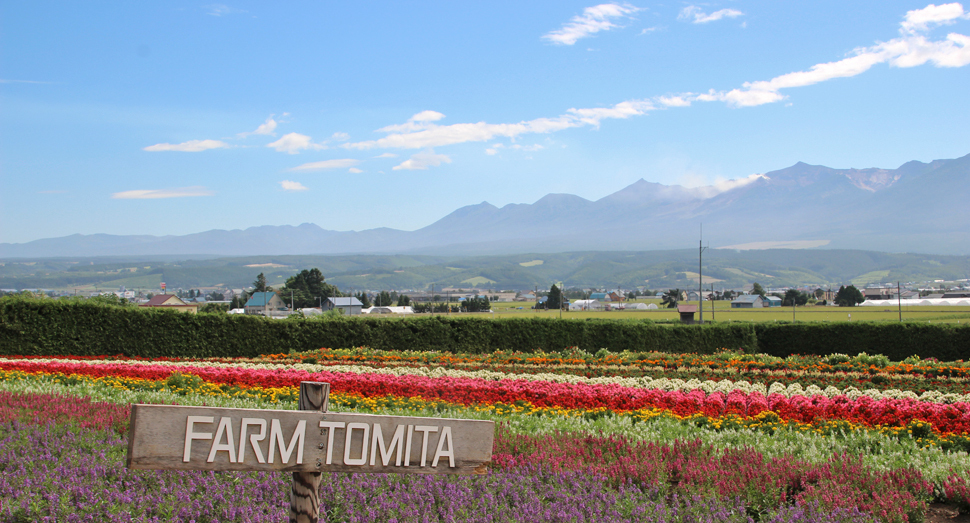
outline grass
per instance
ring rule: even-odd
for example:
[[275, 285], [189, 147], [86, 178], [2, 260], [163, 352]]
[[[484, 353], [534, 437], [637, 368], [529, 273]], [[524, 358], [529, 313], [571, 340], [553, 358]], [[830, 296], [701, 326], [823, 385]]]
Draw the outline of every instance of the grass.
[[[859, 307], [803, 306], [796, 308], [794, 316], [795, 321], [814, 322], [867, 321], [899, 321], [899, 311], [894, 307]], [[727, 322], [754, 322], [793, 321], [792, 307], [753, 309], [732, 309], [728, 301], [714, 302], [713, 317], [710, 302], [704, 302], [704, 321]], [[952, 323], [970, 323], [970, 306], [909, 306], [902, 309], [903, 321], [926, 321]], [[656, 310], [562, 311], [562, 318], [580, 319], [595, 318], [666, 321], [674, 321], [680, 317], [675, 309], [661, 309]], [[532, 302], [493, 302], [492, 307], [494, 318], [523, 317], [530, 316], [556, 318], [560, 316], [559, 311], [531, 310]], [[698, 302], [683, 302], [694, 305]]]

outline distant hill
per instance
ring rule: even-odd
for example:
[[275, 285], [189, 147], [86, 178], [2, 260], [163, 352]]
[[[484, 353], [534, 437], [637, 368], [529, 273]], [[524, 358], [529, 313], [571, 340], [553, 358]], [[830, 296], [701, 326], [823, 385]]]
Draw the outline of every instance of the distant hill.
[[[141, 259], [137, 257], [33, 259], [0, 264], [0, 289], [49, 289], [96, 288], [114, 290], [121, 286], [131, 289], [157, 290], [163, 280], [169, 289], [209, 287], [246, 288], [263, 272], [270, 285], [278, 286], [301, 270], [316, 267], [321, 269], [329, 282], [344, 290], [426, 290], [429, 286], [489, 289], [548, 289], [553, 282], [562, 282], [569, 288], [697, 288], [698, 249], [662, 251], [634, 251], [543, 253], [483, 256], [340, 255], [334, 256], [295, 255], [238, 257], [197, 260]], [[858, 285], [964, 279], [970, 277], [970, 257], [887, 253], [851, 250], [805, 250], [783, 249], [749, 250], [711, 249], [704, 253], [704, 287], [737, 289], [755, 282], [771, 287], [791, 286], [830, 287], [852, 283]]]
[[598, 250], [647, 250], [683, 248], [696, 242], [702, 222], [706, 237], [714, 247], [762, 242], [812, 242], [831, 248], [942, 254], [970, 254], [970, 206], [966, 201], [970, 191], [970, 154], [961, 158], [926, 163], [911, 161], [896, 169], [838, 169], [801, 163], [740, 182], [726, 191], [713, 187], [690, 188], [667, 186], [642, 180], [594, 202], [569, 194], [549, 194], [532, 204], [511, 204], [498, 208], [486, 202], [460, 208], [422, 230], [406, 231], [383, 228], [360, 231], [330, 231], [309, 223], [296, 226], [264, 226], [238, 230], [214, 230], [181, 236], [151, 236], [75, 235], [16, 244], [0, 244], [0, 258], [115, 255], [132, 256], [161, 255], [194, 255], [227, 256], [372, 253], [396, 254], [469, 255]]

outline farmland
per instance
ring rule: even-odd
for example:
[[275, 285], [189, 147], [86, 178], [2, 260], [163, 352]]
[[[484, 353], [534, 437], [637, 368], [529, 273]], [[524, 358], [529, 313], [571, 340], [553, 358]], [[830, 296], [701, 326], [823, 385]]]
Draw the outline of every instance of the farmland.
[[[794, 321], [805, 322], [882, 321], [899, 321], [899, 311], [894, 307], [856, 307], [800, 306], [795, 309]], [[793, 321], [793, 312], [791, 307], [751, 309], [731, 309], [729, 301], [715, 301], [712, 318], [711, 302], [704, 302], [704, 321], [727, 322], [760, 322]], [[629, 320], [673, 321], [680, 319], [676, 309], [659, 308], [648, 310], [574, 311], [562, 311], [562, 317], [575, 319], [602, 318]], [[970, 323], [970, 306], [908, 306], [902, 308], [903, 321], [923, 321], [957, 323]], [[532, 310], [530, 303], [516, 302], [495, 302], [491, 304], [495, 319], [533, 315], [539, 317], [560, 317], [560, 311]], [[697, 301], [682, 304], [697, 305]], [[658, 301], [654, 301], [660, 307], [664, 307]]]
[[[480, 478], [346, 474], [329, 474], [320, 493], [330, 521], [645, 521], [796, 521], [800, 522], [937, 521], [941, 510], [970, 509], [970, 403], [970, 364], [910, 358], [899, 362], [877, 355], [794, 356], [787, 358], [723, 351], [709, 355], [567, 351], [529, 354], [377, 351], [361, 347], [234, 358], [0, 357], [0, 464], [7, 471], [0, 480], [0, 519], [13, 521], [34, 520], [46, 513], [63, 520], [144, 521], [165, 520], [278, 521], [286, 516], [288, 473], [130, 471], [123, 468], [129, 404], [140, 403], [295, 409], [299, 381], [324, 381], [331, 384], [331, 411], [495, 420], [497, 427], [490, 474]], [[65, 464], [52, 476], [53, 460]]]

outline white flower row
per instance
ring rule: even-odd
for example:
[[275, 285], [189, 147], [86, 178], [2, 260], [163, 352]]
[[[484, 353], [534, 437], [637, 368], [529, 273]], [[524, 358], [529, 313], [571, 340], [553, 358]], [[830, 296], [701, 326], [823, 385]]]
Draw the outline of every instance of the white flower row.
[[375, 367], [359, 365], [280, 364], [274, 363], [183, 361], [178, 362], [164, 361], [112, 360], [77, 360], [54, 358], [39, 359], [5, 359], [5, 361], [16, 361], [40, 363], [69, 363], [89, 365], [104, 365], [111, 364], [134, 365], [264, 370], [269, 371], [301, 370], [311, 373], [324, 372], [405, 376], [419, 376], [433, 378], [461, 378], [482, 379], [490, 381], [518, 380], [590, 385], [611, 385], [623, 387], [688, 392], [701, 389], [706, 395], [718, 392], [726, 394], [737, 390], [746, 394], [758, 392], [764, 395], [779, 394], [787, 397], [800, 396], [824, 396], [830, 398], [842, 395], [854, 400], [866, 395], [875, 400], [907, 398], [920, 401], [946, 404], [970, 402], [970, 394], [943, 393], [938, 391], [928, 391], [918, 394], [912, 391], [867, 389], [861, 390], [852, 386], [842, 389], [832, 386], [822, 388], [815, 385], [804, 387], [798, 383], [787, 385], [777, 382], [767, 385], [763, 383], [751, 383], [744, 380], [734, 381], [723, 379], [718, 381], [693, 379], [688, 380], [644, 377], [600, 377], [590, 378], [576, 375], [550, 373], [522, 374], [483, 370], [472, 371], [439, 367]]

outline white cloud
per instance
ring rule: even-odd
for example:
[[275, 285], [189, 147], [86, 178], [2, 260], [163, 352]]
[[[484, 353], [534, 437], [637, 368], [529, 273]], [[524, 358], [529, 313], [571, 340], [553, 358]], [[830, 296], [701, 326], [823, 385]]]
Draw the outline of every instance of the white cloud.
[[394, 158], [398, 157], [398, 155], [393, 153], [383, 153], [383, 154], [373, 157], [376, 158]]
[[263, 124], [259, 125], [256, 130], [249, 132], [238, 133], [238, 137], [246, 137], [252, 135], [275, 135], [274, 132], [278, 124], [273, 118], [274, 115], [270, 115]]
[[279, 182], [283, 190], [291, 192], [305, 191], [309, 189], [304, 186], [299, 182], [285, 180], [280, 182]]
[[[714, 184], [708, 185], [704, 185], [692, 187], [692, 192], [697, 196], [701, 198], [710, 198], [727, 191], [748, 185], [760, 179], [768, 179], [763, 174], [753, 174], [740, 179], [722, 179], [716, 180]], [[690, 187], [692, 184], [688, 181], [684, 185]]]
[[378, 130], [378, 132], [394, 133], [397, 132], [412, 132], [422, 130], [427, 128], [433, 126], [432, 122], [442, 119], [445, 115], [436, 111], [426, 110], [412, 116], [406, 123], [387, 126]]
[[283, 136], [278, 140], [267, 145], [279, 152], [285, 152], [289, 154], [297, 154], [300, 150], [313, 149], [317, 150], [326, 149], [325, 145], [313, 143], [311, 137], [301, 134], [293, 132]]
[[168, 151], [191, 152], [198, 152], [213, 149], [230, 147], [228, 143], [218, 140], [205, 139], [207, 140], [192, 140], [178, 144], [162, 143], [157, 144], [143, 148], [143, 150], [153, 152]]
[[214, 16], [218, 17], [230, 14], [246, 13], [247, 11], [230, 7], [224, 4], [210, 4], [210, 5], [203, 6], [208, 10], [208, 14]]
[[353, 167], [349, 169], [348, 168], [348, 172], [356, 174], [363, 173], [364, 171], [360, 169]]
[[960, 18], [967, 18], [962, 5], [958, 3], [951, 3], [938, 6], [931, 4], [922, 9], [908, 11], [903, 22], [901, 24], [901, 33], [906, 34], [913, 34], [928, 30], [931, 24], [936, 25], [950, 24]]
[[[749, 107], [784, 101], [786, 97], [781, 90], [807, 86], [834, 79], [856, 76], [881, 63], [896, 67], [912, 67], [930, 62], [939, 67], [960, 67], [970, 64], [970, 37], [952, 32], [943, 40], [932, 41], [920, 34], [911, 34], [869, 47], [856, 48], [849, 57], [836, 61], [817, 64], [806, 70], [787, 73], [768, 80], [747, 82], [739, 88], [723, 91], [712, 89], [705, 93], [682, 93], [621, 102], [610, 107], [590, 108], [570, 108], [562, 115], [550, 118], [540, 118], [513, 123], [492, 124], [484, 122], [441, 125], [437, 123], [444, 115], [434, 111], [424, 111], [413, 116], [405, 123], [386, 126], [377, 131], [387, 133], [383, 138], [342, 144], [343, 148], [364, 150], [376, 148], [425, 149], [469, 142], [486, 142], [498, 138], [514, 139], [527, 134], [545, 134], [572, 128], [599, 126], [606, 119], [622, 119], [643, 115], [658, 109], [690, 106], [694, 102], [723, 102], [734, 107]], [[908, 13], [901, 25], [903, 32], [932, 23], [943, 23], [967, 16], [961, 8], [947, 7], [942, 10], [931, 5], [926, 9]], [[723, 10], [708, 16], [695, 8], [686, 12], [693, 19], [733, 16]], [[495, 144], [485, 148], [486, 154], [495, 155], [499, 149]], [[409, 160], [396, 168], [415, 163]], [[389, 152], [378, 157], [389, 157]]]
[[655, 27], [651, 27], [642, 29], [639, 35], [644, 35], [658, 30], [661, 28], [658, 26], [653, 26]]
[[609, 3], [585, 8], [582, 15], [575, 16], [560, 29], [544, 34], [542, 38], [559, 45], [573, 45], [577, 41], [601, 31], [607, 31], [619, 27], [610, 20], [628, 18], [641, 9], [628, 4]]
[[699, 24], [707, 23], [719, 20], [723, 18], [732, 18], [744, 15], [741, 11], [729, 8], [716, 11], [710, 14], [704, 13], [700, 7], [692, 5], [683, 9], [678, 16], [678, 20], [690, 20], [692, 23]]
[[181, 188], [152, 190], [135, 190], [113, 193], [111, 199], [154, 199], [171, 198], [190, 197], [209, 196], [215, 193], [201, 186], [193, 186]]
[[335, 132], [331, 137], [332, 140], [339, 141], [345, 141], [349, 139], [349, 134], [344, 132]]
[[409, 159], [394, 167], [393, 170], [424, 170], [429, 167], [438, 166], [444, 163], [451, 163], [451, 159], [447, 155], [439, 154], [435, 154], [432, 152], [420, 153], [414, 155]]
[[741, 88], [725, 92], [711, 91], [693, 98], [700, 101], [723, 101], [735, 107], [748, 107], [781, 101], [787, 97], [777, 92], [782, 89], [807, 86], [838, 78], [852, 77], [864, 73], [877, 64], [886, 63], [894, 67], [914, 67], [930, 62], [939, 67], [961, 67], [970, 64], [970, 37], [952, 32], [944, 40], [932, 41], [914, 32], [927, 30], [929, 23], [943, 23], [966, 17], [960, 4], [950, 4], [938, 7], [931, 4], [926, 9], [908, 12], [899, 29], [904, 36], [868, 47], [855, 48], [852, 56], [839, 61], [817, 64], [807, 70], [788, 73], [766, 81], [746, 82]]
[[359, 163], [359, 160], [353, 159], [333, 159], [329, 160], [307, 163], [288, 169], [288, 171], [298, 172], [307, 171], [313, 171], [353, 167]]
[[523, 134], [543, 134], [586, 125], [598, 126], [601, 120], [611, 118], [625, 118], [643, 114], [653, 108], [652, 102], [644, 100], [630, 100], [607, 108], [569, 109], [566, 114], [553, 118], [542, 118], [511, 124], [490, 124], [483, 122], [441, 126], [428, 122], [415, 127], [413, 118], [404, 124], [387, 126], [377, 131], [382, 132], [392, 132], [387, 137], [376, 140], [343, 144], [344, 148], [365, 150], [375, 148], [423, 149], [462, 143], [488, 141], [497, 137], [514, 138]]

